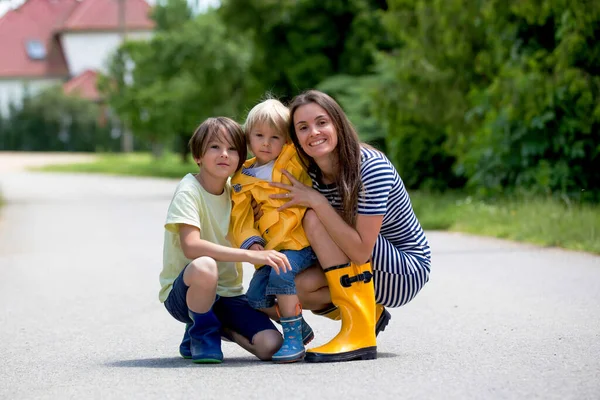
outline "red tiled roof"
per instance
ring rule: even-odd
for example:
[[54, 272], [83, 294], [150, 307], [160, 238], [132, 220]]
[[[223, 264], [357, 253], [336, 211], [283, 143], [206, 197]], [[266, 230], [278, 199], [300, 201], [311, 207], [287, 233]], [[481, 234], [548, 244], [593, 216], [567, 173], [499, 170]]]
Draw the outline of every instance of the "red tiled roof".
[[[64, 23], [61, 29], [63, 31], [78, 31], [119, 30], [119, 0], [83, 0]], [[128, 30], [151, 30], [154, 26], [154, 22], [149, 18], [150, 6], [145, 0], [125, 0], [125, 7], [126, 25]]]
[[[79, 31], [118, 30], [118, 0], [27, 0], [18, 8], [7, 12], [0, 20], [0, 78], [20, 77], [39, 78], [69, 76], [68, 68], [58, 35], [62, 31]], [[127, 30], [152, 30], [153, 22], [147, 17], [151, 7], [144, 0], [126, 0]], [[38, 40], [46, 47], [47, 57], [43, 60], [33, 60], [27, 55], [26, 44], [27, 40]]]
[[63, 85], [63, 91], [67, 94], [74, 95], [94, 101], [100, 100], [101, 98], [97, 88], [97, 79], [98, 75], [97, 72], [91, 70], [87, 70], [70, 80]]
[[[57, 23], [63, 20], [78, 3], [77, 0], [28, 0], [17, 9], [8, 11], [0, 20], [0, 77], [52, 77], [68, 75], [68, 71], [62, 50], [53, 36], [53, 31]], [[38, 40], [45, 45], [47, 56], [44, 60], [33, 60], [28, 57], [25, 46], [28, 40]]]

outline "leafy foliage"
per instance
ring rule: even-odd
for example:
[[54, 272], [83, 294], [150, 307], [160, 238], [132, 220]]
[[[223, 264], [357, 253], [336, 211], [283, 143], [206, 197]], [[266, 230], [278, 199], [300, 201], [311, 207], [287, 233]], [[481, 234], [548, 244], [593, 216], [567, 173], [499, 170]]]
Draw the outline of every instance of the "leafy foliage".
[[119, 143], [115, 138], [111, 137], [111, 127], [103, 109], [93, 102], [73, 96], [65, 95], [60, 86], [50, 88], [32, 97], [25, 97], [21, 107], [12, 107], [10, 117], [3, 120], [0, 126], [0, 148], [7, 150], [44, 151], [105, 151], [118, 149]]
[[368, 75], [357, 77], [346, 75], [337, 75], [326, 79], [317, 85], [317, 89], [327, 93], [334, 98], [340, 104], [359, 133], [361, 139], [385, 152], [385, 144], [386, 132], [374, 115], [373, 103], [370, 97], [373, 93], [377, 77], [372, 75]]
[[[514, 191], [599, 201], [600, 195], [600, 3], [587, 0], [507, 0], [281, 0], [223, 0], [219, 9], [193, 16], [186, 0], [161, 0], [152, 11], [157, 27], [151, 41], [124, 43], [115, 56], [100, 86], [112, 110], [138, 138], [156, 143], [179, 144], [185, 160], [187, 139], [198, 123], [209, 116], [224, 115], [241, 120], [246, 110], [268, 91], [285, 101], [305, 89], [316, 87], [336, 97], [358, 129], [361, 138], [386, 151], [408, 187], [441, 190], [466, 187], [475, 194], [497, 197]], [[46, 117], [35, 99], [27, 99], [26, 108], [11, 121], [0, 121], [0, 132], [19, 132], [2, 135], [0, 145], [16, 140], [36, 148], [60, 146], [54, 133], [44, 140], [45, 124], [57, 132], [65, 121]]]
[[460, 186], [467, 180], [469, 186], [479, 193], [490, 195], [517, 188], [531, 192], [574, 194], [584, 190], [584, 197], [598, 199], [600, 186], [599, 150], [600, 134], [600, 43], [597, 39], [600, 32], [600, 5], [586, 1], [543, 0], [532, 2], [489, 0], [466, 2], [455, 0], [392, 0], [385, 15], [386, 27], [401, 43], [400, 48], [379, 55], [377, 69], [382, 84], [372, 99], [380, 106], [378, 116], [387, 131], [388, 150], [409, 186], [449, 187]]
[[254, 55], [252, 65], [252, 73], [259, 85], [259, 92], [269, 91], [284, 98], [290, 98], [300, 91], [316, 87], [321, 81], [338, 74], [363, 75], [373, 63], [373, 52], [376, 48], [386, 46], [387, 35], [384, 30], [378, 13], [381, 1], [363, 0], [293, 0], [280, 1], [268, 0], [224, 0], [219, 12], [228, 26], [249, 36], [254, 44]]
[[381, 78], [373, 99], [377, 105], [377, 116], [386, 129], [388, 154], [396, 164], [407, 186], [436, 188], [459, 187], [464, 183], [463, 174], [451, 170], [456, 160], [448, 139], [469, 130], [463, 114], [470, 108], [466, 96], [472, 86], [484, 80], [475, 70], [476, 54], [482, 46], [481, 39], [484, 28], [478, 24], [479, 2], [465, 2], [458, 0], [430, 0], [401, 1], [389, 1], [391, 7], [385, 14], [384, 20], [390, 33], [394, 35], [400, 46], [392, 51], [378, 54], [377, 74]]
[[509, 8], [501, 7], [495, 2], [490, 2], [487, 11], [491, 33], [488, 40], [490, 50], [482, 54], [497, 72], [488, 86], [472, 93], [472, 102], [475, 106], [469, 115], [478, 120], [479, 126], [471, 142], [471, 149], [463, 157], [471, 185], [493, 193], [507, 187], [528, 188], [537, 192], [583, 194], [584, 198], [600, 198], [600, 110], [600, 43], [597, 39], [600, 32], [600, 4], [593, 2], [544, 1], [529, 3], [514, 2]]
[[[212, 12], [188, 19], [188, 14], [181, 12], [181, 0], [168, 2], [164, 7], [174, 7], [182, 19], [178, 23], [172, 20], [159, 22], [160, 28], [150, 41], [134, 41], [125, 43], [112, 60], [108, 74], [101, 82], [101, 88], [111, 106], [134, 135], [156, 142], [169, 143], [179, 136], [184, 158], [187, 153], [187, 140], [199, 123], [206, 118], [216, 115], [236, 117], [240, 114], [246, 94], [246, 76], [250, 62], [251, 45], [242, 37], [232, 37], [216, 15]], [[160, 16], [168, 11], [154, 11], [155, 18], [166, 19]]]

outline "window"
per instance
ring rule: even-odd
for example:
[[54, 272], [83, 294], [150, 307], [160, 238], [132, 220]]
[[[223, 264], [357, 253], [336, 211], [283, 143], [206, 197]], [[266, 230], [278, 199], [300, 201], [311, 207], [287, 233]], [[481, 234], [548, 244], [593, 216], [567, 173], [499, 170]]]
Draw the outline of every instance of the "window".
[[37, 40], [27, 40], [26, 44], [26, 48], [28, 56], [33, 60], [44, 60], [46, 57], [46, 49], [44, 45], [41, 41]]

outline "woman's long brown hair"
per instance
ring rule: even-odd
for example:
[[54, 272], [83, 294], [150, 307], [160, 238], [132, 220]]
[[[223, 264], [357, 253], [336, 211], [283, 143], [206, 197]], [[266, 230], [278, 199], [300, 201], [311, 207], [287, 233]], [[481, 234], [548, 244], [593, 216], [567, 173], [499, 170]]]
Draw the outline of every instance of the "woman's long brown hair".
[[361, 154], [360, 149], [361, 144], [357, 132], [337, 102], [325, 93], [315, 90], [309, 90], [295, 97], [290, 104], [290, 136], [307, 170], [316, 172], [318, 180], [322, 182], [322, 174], [313, 158], [307, 155], [299, 143], [294, 124], [294, 113], [300, 107], [307, 104], [314, 103], [323, 108], [329, 115], [337, 132], [338, 142], [335, 153], [337, 159], [335, 184], [339, 195], [342, 200], [342, 217], [350, 226], [355, 227], [359, 192], [361, 188], [360, 169]]

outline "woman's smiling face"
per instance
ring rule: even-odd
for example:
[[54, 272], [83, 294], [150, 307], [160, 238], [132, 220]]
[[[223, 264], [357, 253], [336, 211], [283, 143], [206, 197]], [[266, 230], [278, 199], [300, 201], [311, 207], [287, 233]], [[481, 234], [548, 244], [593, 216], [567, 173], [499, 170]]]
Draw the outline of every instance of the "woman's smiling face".
[[293, 116], [294, 129], [300, 145], [306, 154], [317, 161], [318, 159], [331, 156], [334, 152], [337, 146], [338, 142], [337, 130], [329, 114], [322, 107], [315, 103], [308, 103], [297, 108]]

